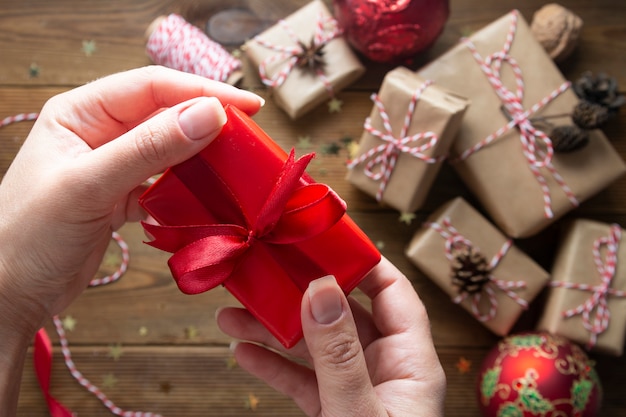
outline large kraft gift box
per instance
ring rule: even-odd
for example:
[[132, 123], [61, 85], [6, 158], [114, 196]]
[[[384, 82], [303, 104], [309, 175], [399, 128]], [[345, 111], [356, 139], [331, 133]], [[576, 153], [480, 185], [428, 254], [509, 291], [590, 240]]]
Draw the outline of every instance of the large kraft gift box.
[[[591, 131], [589, 144], [581, 150], [551, 155], [551, 143], [540, 129], [546, 124], [537, 123], [538, 118], [570, 114], [578, 100], [553, 62], [533, 36], [526, 22], [517, 11], [513, 11], [480, 30], [419, 71], [419, 75], [468, 98], [471, 102], [451, 151], [459, 159], [454, 165], [463, 180], [478, 199], [492, 219], [508, 236], [518, 238], [532, 236], [625, 173], [626, 166], [600, 130]], [[553, 125], [572, 124], [570, 117], [554, 117], [549, 119]]]
[[228, 104], [225, 108], [228, 121], [217, 138], [196, 156], [167, 170], [140, 198], [140, 203], [159, 225], [144, 224], [147, 233], [154, 238], [149, 244], [173, 254], [168, 263], [179, 288], [186, 294], [197, 294], [223, 284], [284, 346], [291, 347], [302, 337], [300, 310], [302, 296], [310, 281], [328, 275], [334, 275], [338, 283], [346, 293], [350, 292], [381, 259], [378, 250], [346, 213], [346, 204], [328, 186], [313, 181], [304, 171], [312, 155], [305, 155], [296, 161], [292, 152], [289, 156], [245, 114]]
[[[272, 94], [277, 104], [294, 120], [326, 101], [364, 74], [365, 69], [342, 35], [341, 30], [324, 3], [320, 0], [315, 0], [295, 12], [260, 34], [245, 44], [245, 52], [252, 62], [259, 70], [263, 83], [272, 88]], [[298, 56], [309, 49], [313, 42], [320, 47], [318, 57], [322, 64], [316, 69], [310, 67], [304, 60], [299, 60]]]
[[375, 104], [367, 121], [360, 141], [358, 153], [350, 164], [347, 179], [358, 188], [385, 204], [402, 212], [412, 212], [421, 207], [446, 156], [460, 125], [464, 113], [469, 103], [465, 99], [444, 90], [403, 67], [399, 67], [386, 74], [378, 94], [374, 96]]
[[[507, 335], [520, 316], [549, 280], [549, 274], [528, 256], [512, 244], [510, 240], [461, 197], [457, 197], [441, 207], [430, 216], [424, 225], [414, 236], [407, 248], [406, 255], [424, 274], [435, 282], [440, 288], [491, 331], [499, 335]], [[478, 282], [478, 278], [484, 278], [481, 285], [462, 287], [453, 282], [453, 264], [467, 265], [461, 269], [460, 275], [465, 272], [470, 274], [471, 282]], [[473, 262], [469, 266], [458, 256], [471, 250]], [[485, 269], [475, 268], [477, 254], [490, 265]], [[482, 275], [476, 271], [486, 271]]]
[[625, 231], [618, 225], [583, 219], [578, 219], [569, 225], [559, 247], [552, 271], [552, 280], [544, 311], [538, 323], [538, 328], [567, 338], [596, 351], [617, 356], [622, 355], [626, 328], [626, 247], [620, 240]]

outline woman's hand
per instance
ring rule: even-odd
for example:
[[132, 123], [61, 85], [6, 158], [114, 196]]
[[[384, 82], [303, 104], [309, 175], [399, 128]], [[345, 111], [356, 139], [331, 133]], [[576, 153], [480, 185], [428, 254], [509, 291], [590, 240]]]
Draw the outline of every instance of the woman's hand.
[[[279, 354], [253, 343], [236, 343], [234, 350], [235, 357], [240, 366], [281, 392], [291, 397], [308, 416], [345, 417], [404, 416], [443, 417], [443, 402], [445, 395], [445, 377], [433, 345], [428, 318], [424, 307], [409, 281], [388, 260], [384, 259], [358, 286], [372, 301], [372, 314], [353, 299], [347, 299], [333, 277], [326, 277], [312, 282], [304, 295], [301, 310], [304, 339], [287, 352], [245, 309], [227, 308], [218, 311], [217, 317], [220, 328], [232, 337], [258, 343], [283, 353]], [[283, 354], [306, 361], [310, 366], [303, 366], [289, 359]]]
[[50, 99], [46, 104], [28, 137], [2, 181], [0, 188], [0, 315], [4, 323], [19, 323], [16, 330], [33, 334], [44, 319], [60, 312], [85, 289], [97, 270], [113, 232], [126, 222], [140, 219], [142, 213], [137, 203], [145, 180], [170, 166], [188, 159], [203, 148], [218, 134], [226, 120], [222, 105], [230, 102], [249, 114], [256, 113], [263, 100], [251, 93], [201, 77], [160, 67], [146, 67], [106, 77]]

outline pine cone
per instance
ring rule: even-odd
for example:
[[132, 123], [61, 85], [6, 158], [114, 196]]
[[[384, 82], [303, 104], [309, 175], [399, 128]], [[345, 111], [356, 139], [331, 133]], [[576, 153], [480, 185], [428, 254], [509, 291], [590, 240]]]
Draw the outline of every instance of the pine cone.
[[590, 72], [586, 72], [577, 80], [572, 85], [573, 89], [580, 99], [606, 107], [612, 113], [616, 112], [619, 108], [626, 103], [626, 97], [619, 93], [618, 85], [615, 78], [611, 77], [604, 73], [599, 73], [595, 76]]
[[604, 106], [584, 100], [582, 100], [576, 105], [572, 114], [572, 119], [576, 125], [583, 129], [595, 129], [600, 127], [609, 120], [609, 110]]
[[586, 146], [589, 141], [589, 136], [588, 132], [575, 125], [564, 125], [555, 127], [549, 135], [555, 152], [562, 153], [572, 152]]
[[490, 281], [490, 269], [489, 264], [485, 257], [472, 247], [466, 247], [457, 250], [451, 264], [451, 276], [453, 285], [457, 286], [460, 293], [467, 293], [472, 294], [480, 292], [485, 284]]

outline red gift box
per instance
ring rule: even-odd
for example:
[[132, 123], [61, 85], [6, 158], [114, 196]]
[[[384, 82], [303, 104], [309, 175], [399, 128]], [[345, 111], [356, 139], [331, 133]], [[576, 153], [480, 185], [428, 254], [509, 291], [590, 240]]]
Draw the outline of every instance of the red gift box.
[[167, 170], [141, 197], [139, 203], [160, 225], [143, 225], [154, 238], [150, 245], [175, 254], [167, 262], [181, 291], [191, 294], [202, 292], [222, 284], [286, 347], [292, 347], [302, 336], [300, 309], [302, 296], [310, 281], [326, 275], [334, 275], [343, 290], [348, 294], [380, 260], [379, 252], [367, 237], [345, 213], [346, 205], [328, 186], [315, 182], [304, 171], [312, 155], [295, 160], [292, 152], [289, 156], [248, 116], [234, 107], [226, 105], [228, 121], [217, 138], [196, 156]]

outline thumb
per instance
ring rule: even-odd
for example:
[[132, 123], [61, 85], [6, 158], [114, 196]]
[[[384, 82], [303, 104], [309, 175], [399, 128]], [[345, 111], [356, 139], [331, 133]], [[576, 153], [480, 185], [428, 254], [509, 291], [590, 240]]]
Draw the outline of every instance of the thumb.
[[373, 412], [381, 408], [371, 382], [355, 324], [348, 302], [342, 290], [338, 285], [334, 277], [328, 276], [311, 282], [303, 298], [301, 315], [304, 335], [317, 378], [321, 405], [320, 415], [337, 416], [383, 415]]
[[209, 144], [220, 132], [227, 119], [222, 105], [216, 97], [203, 97], [190, 100], [158, 113], [124, 134], [89, 153], [86, 163], [96, 168], [98, 180], [108, 185], [101, 188], [101, 192], [108, 194], [102, 197], [115, 201], [132, 190], [148, 178], [163, 171], [171, 166], [182, 162], [196, 154]]

